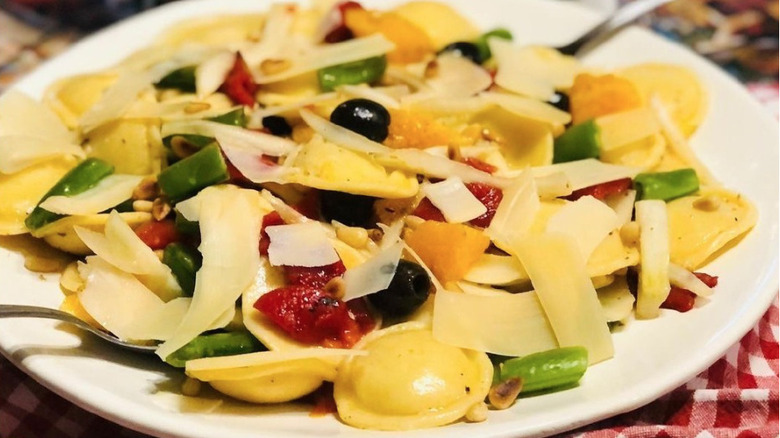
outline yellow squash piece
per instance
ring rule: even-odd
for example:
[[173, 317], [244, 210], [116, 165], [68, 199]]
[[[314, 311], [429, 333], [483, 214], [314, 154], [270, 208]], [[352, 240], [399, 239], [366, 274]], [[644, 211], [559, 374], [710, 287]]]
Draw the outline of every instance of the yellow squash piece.
[[454, 129], [441, 123], [428, 113], [420, 111], [390, 109], [391, 122], [388, 128], [388, 136], [384, 144], [393, 148], [412, 148], [423, 149], [435, 146], [460, 145], [465, 139]]
[[378, 13], [359, 8], [349, 8], [345, 13], [345, 24], [353, 33], [357, 37], [365, 37], [376, 33], [380, 33], [395, 44], [395, 49], [386, 55], [389, 62], [404, 64], [423, 61], [427, 56], [434, 54], [435, 47], [422, 28], [396, 13], [390, 12]]
[[642, 107], [642, 98], [636, 87], [626, 79], [611, 74], [596, 76], [585, 72], [576, 76], [569, 94], [571, 115], [573, 123], [577, 124], [594, 118]]
[[693, 271], [716, 257], [731, 242], [751, 229], [756, 223], [758, 214], [754, 205], [741, 195], [722, 189], [701, 190], [698, 195], [688, 196], [671, 201], [667, 205], [669, 222], [670, 254], [671, 262]]
[[479, 29], [449, 5], [440, 2], [426, 1], [412, 1], [396, 7], [393, 11], [415, 25], [426, 33], [435, 48], [440, 49], [450, 43], [458, 41], [471, 41], [476, 39], [480, 33]]
[[493, 371], [492, 364], [485, 353], [446, 345], [435, 340], [430, 331], [417, 322], [396, 325], [368, 335], [354, 348], [366, 350], [369, 355], [349, 357], [342, 366], [334, 383], [334, 396], [340, 418], [349, 425], [365, 429], [394, 430], [405, 430], [439, 426], [457, 421], [474, 405], [482, 402], [490, 388]]
[[462, 279], [472, 266], [479, 259], [490, 244], [490, 239], [480, 230], [461, 224], [430, 221], [425, 221], [405, 237], [406, 242], [417, 254], [441, 282], [445, 283]]
[[71, 169], [77, 164], [76, 158], [68, 157], [62, 157], [40, 163], [27, 168], [22, 171], [9, 175], [0, 174], [0, 226], [0, 235], [8, 235], [23, 234], [29, 232], [24, 223], [29, 211], [33, 209], [48, 190], [55, 184]]
[[332, 143], [324, 141], [321, 137], [317, 136], [308, 143], [303, 145], [292, 166], [301, 171], [291, 175], [288, 181], [324, 190], [342, 191], [347, 193], [386, 198], [406, 198], [416, 195], [418, 188], [416, 177], [407, 175], [399, 171], [389, 171], [359, 154], [340, 147]]
[[633, 66], [620, 71], [619, 75], [630, 81], [639, 91], [646, 103], [654, 95], [658, 96], [674, 121], [685, 135], [691, 135], [702, 121], [707, 111], [708, 105], [708, 97], [703, 85], [694, 72], [685, 67], [668, 64], [648, 63]]

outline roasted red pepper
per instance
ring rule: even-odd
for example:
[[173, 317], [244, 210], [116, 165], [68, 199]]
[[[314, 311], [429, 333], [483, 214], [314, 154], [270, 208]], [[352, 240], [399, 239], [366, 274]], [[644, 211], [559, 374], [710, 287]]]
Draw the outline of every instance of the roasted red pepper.
[[148, 246], [154, 250], [163, 249], [169, 244], [179, 240], [179, 235], [173, 220], [165, 220], [161, 221], [153, 221], [145, 223], [135, 229], [136, 235]]
[[584, 196], [592, 196], [597, 199], [602, 200], [606, 199], [609, 196], [622, 193], [632, 188], [632, 182], [631, 178], [624, 178], [587, 187], [574, 191], [569, 195], [562, 198], [567, 200], [574, 201]]
[[[673, 285], [667, 298], [661, 306], [663, 308], [675, 310], [681, 312], [686, 312], [692, 309], [695, 304], [696, 294], [686, 289], [674, 286]], [[718, 280], [718, 276], [711, 276], [705, 273], [695, 273], [693, 274], [709, 287], [716, 287]]]
[[314, 288], [323, 288], [330, 280], [343, 274], [346, 270], [345, 266], [341, 260], [329, 265], [316, 267], [290, 266], [284, 266], [285, 276], [289, 285], [295, 285], [306, 286]]
[[255, 94], [258, 88], [248, 67], [240, 53], [236, 53], [235, 61], [225, 80], [219, 90], [224, 93], [235, 103], [252, 107], [255, 105]]
[[278, 212], [274, 211], [269, 213], [264, 216], [262, 221], [261, 228], [259, 243], [259, 251], [261, 255], [268, 256], [268, 250], [270, 243], [270, 239], [266, 231], [266, 227], [270, 226], [283, 225], [285, 224], [284, 220], [281, 217]]
[[328, 32], [324, 38], [324, 42], [329, 43], [336, 43], [352, 39], [354, 36], [352, 31], [345, 25], [345, 14], [347, 10], [354, 8], [358, 8], [362, 9], [362, 5], [354, 1], [348, 1], [340, 3], [336, 7], [336, 11], [338, 14], [338, 20], [336, 25]]

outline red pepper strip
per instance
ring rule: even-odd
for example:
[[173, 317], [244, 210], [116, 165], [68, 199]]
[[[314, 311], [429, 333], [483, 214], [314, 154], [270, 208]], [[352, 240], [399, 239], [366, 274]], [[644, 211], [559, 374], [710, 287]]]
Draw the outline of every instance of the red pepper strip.
[[473, 168], [480, 170], [487, 173], [492, 174], [497, 170], [497, 167], [476, 158], [470, 157], [463, 159], [463, 163], [468, 165]]
[[229, 72], [225, 80], [219, 90], [223, 92], [235, 103], [252, 107], [256, 104], [255, 95], [259, 87], [254, 81], [248, 67], [240, 53], [237, 52], [234, 64], [232, 68]]
[[631, 178], [624, 178], [587, 187], [574, 191], [569, 195], [561, 198], [568, 200], [574, 201], [584, 196], [592, 196], [597, 199], [602, 200], [606, 199], [609, 196], [622, 193], [632, 188], [632, 182]]
[[421, 218], [425, 220], [429, 220], [441, 222], [445, 222], [446, 221], [443, 215], [439, 209], [433, 205], [431, 201], [427, 198], [423, 198], [415, 209], [412, 214]]
[[148, 246], [154, 250], [163, 249], [169, 244], [179, 240], [179, 235], [173, 220], [166, 220], [162, 221], [153, 221], [142, 224], [134, 230], [137, 236]]
[[315, 267], [291, 266], [284, 266], [285, 275], [288, 285], [297, 286], [306, 286], [316, 288], [322, 288], [332, 279], [341, 275], [347, 270], [341, 259], [333, 264]]
[[263, 218], [261, 226], [261, 230], [259, 242], [259, 251], [261, 255], [267, 256], [270, 243], [270, 239], [265, 229], [269, 226], [282, 225], [286, 224], [277, 211], [274, 211], [273, 212], [266, 214]]
[[363, 9], [362, 5], [354, 1], [347, 1], [339, 4], [337, 6], [339, 17], [339, 22], [333, 29], [328, 32], [324, 38], [324, 43], [336, 43], [352, 39], [354, 36], [353, 32], [345, 25], [345, 19], [346, 11], [353, 8]]
[[[672, 309], [681, 312], [686, 312], [692, 309], [695, 303], [696, 294], [686, 289], [674, 286], [672, 286], [668, 297], [661, 306], [663, 308]], [[718, 280], [718, 276], [711, 276], [705, 273], [698, 273], [694, 272], [695, 276], [709, 287], [716, 287]]]
[[273, 290], [263, 295], [255, 302], [254, 307], [261, 312], [294, 339], [309, 344], [316, 344], [331, 348], [351, 348], [364, 334], [359, 324], [352, 315], [352, 311], [346, 303], [316, 288], [305, 286], [288, 286]]

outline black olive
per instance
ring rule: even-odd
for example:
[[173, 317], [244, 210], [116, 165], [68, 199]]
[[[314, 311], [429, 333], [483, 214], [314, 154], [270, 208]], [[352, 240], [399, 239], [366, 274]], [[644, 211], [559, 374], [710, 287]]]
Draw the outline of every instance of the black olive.
[[556, 92], [554, 97], [550, 101], [549, 103], [557, 108], [567, 112], [571, 111], [570, 110], [570, 103], [568, 95], [558, 92]]
[[335, 124], [343, 127], [362, 135], [375, 142], [382, 142], [387, 138], [390, 121], [390, 113], [381, 105], [373, 101], [366, 99], [359, 98], [348, 100], [337, 106], [331, 114], [330, 121]]
[[263, 127], [269, 130], [272, 135], [279, 136], [288, 136], [292, 134], [292, 128], [289, 124], [284, 117], [273, 115], [267, 116], [262, 119], [262, 123]]
[[409, 315], [426, 301], [429, 295], [431, 284], [430, 278], [426, 271], [418, 264], [404, 260], [400, 260], [390, 284], [388, 288], [367, 296], [368, 300], [384, 315], [398, 317]]
[[369, 227], [373, 225], [370, 221], [373, 215], [373, 206], [376, 198], [335, 191], [320, 191], [320, 203], [321, 213], [324, 219], [328, 221], [335, 220], [348, 226], [352, 226]]
[[446, 46], [439, 52], [440, 54], [449, 52], [468, 59], [476, 64], [481, 65], [483, 61], [479, 48], [474, 43], [460, 41], [452, 43]]

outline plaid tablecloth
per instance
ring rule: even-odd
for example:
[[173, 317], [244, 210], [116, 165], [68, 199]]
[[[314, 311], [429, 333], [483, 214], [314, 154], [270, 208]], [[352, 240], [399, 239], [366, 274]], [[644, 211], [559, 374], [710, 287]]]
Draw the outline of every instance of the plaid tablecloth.
[[[686, 384], [644, 407], [565, 434], [569, 437], [586, 438], [649, 437], [743, 438], [780, 436], [778, 423], [778, 298], [754, 328], [711, 367]], [[724, 67], [748, 83], [748, 89], [776, 118], [778, 113], [777, 52], [777, 1], [761, 0], [683, 0], [645, 20], [647, 26], [705, 52], [710, 49]], [[0, 438], [142, 438], [147, 436], [124, 428], [81, 409], [43, 387], [0, 356]], [[45, 24], [36, 28], [22, 25], [0, 11], [0, 90], [44, 59], [60, 51], [80, 36], [72, 28], [58, 29]], [[20, 4], [51, 4], [57, 2], [24, 0]], [[773, 38], [774, 46], [767, 51], [766, 34]], [[113, 6], [129, 3], [116, 0], [104, 2]], [[15, 2], [0, 0], [0, 6]]]

